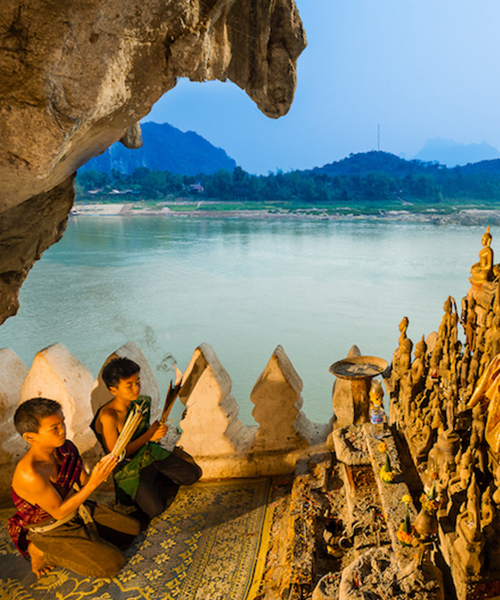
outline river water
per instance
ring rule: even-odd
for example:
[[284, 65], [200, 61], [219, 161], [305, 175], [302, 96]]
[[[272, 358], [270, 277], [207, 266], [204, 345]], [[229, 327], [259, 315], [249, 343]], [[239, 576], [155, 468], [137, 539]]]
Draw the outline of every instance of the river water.
[[21, 310], [0, 328], [0, 347], [11, 347], [29, 366], [37, 350], [60, 341], [96, 376], [106, 356], [130, 339], [138, 344], [156, 371], [164, 390], [170, 375], [158, 368], [165, 355], [172, 353], [183, 370], [197, 345], [210, 342], [233, 381], [233, 393], [240, 405], [240, 417], [245, 424], [252, 424], [250, 392], [276, 346], [281, 344], [303, 381], [304, 412], [312, 421], [327, 422], [332, 414], [331, 393], [334, 377], [327, 371], [330, 364], [344, 357], [354, 343], [365, 353], [390, 360], [399, 336], [398, 325], [404, 315], [410, 319], [408, 334], [414, 342], [438, 328], [448, 294], [458, 301], [467, 293], [470, 266], [477, 261], [483, 227], [362, 220], [328, 221], [315, 220], [199, 219], [152, 217], [76, 217], [71, 218], [63, 240], [49, 249], [31, 271], [20, 293]]

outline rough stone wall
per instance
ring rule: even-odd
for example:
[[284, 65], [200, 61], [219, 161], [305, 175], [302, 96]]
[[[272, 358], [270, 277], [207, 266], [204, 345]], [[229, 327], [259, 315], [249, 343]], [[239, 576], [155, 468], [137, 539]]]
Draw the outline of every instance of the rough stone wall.
[[18, 293], [22, 284], [34, 262], [39, 259], [46, 249], [61, 238], [67, 225], [68, 214], [74, 200], [74, 189], [73, 185], [74, 175], [70, 177], [50, 191], [41, 193], [20, 204], [0, 213], [0, 324], [8, 317], [16, 314], [19, 307]]
[[[293, 0], [87, 0], [2, 0], [0, 11], [0, 213], [43, 193], [49, 196], [84, 163], [124, 136], [127, 130], [148, 113], [155, 102], [176, 84], [177, 77], [187, 77], [194, 81], [230, 79], [247, 92], [265, 114], [275, 118], [287, 113], [292, 101], [296, 80], [296, 60], [305, 46], [305, 34]], [[17, 228], [20, 236], [33, 235], [33, 222], [25, 217], [23, 207]], [[73, 192], [68, 189], [66, 198], [61, 198], [60, 190], [52, 199], [53, 210], [58, 211], [61, 203], [69, 210]], [[0, 302], [0, 324], [12, 311], [1, 310], [6, 301]], [[18, 258], [29, 270], [31, 261], [20, 252]], [[45, 236], [45, 247], [57, 240]], [[17, 280], [8, 295], [15, 296]]]

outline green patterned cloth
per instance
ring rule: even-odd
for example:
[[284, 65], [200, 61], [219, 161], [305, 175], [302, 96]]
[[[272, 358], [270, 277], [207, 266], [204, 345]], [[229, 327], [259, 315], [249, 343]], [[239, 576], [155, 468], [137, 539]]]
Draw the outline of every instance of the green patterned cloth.
[[[114, 470], [113, 475], [117, 500], [126, 502], [130, 499], [135, 500], [139, 484], [141, 470], [145, 468], [154, 462], [162, 460], [169, 456], [170, 452], [155, 442], [149, 442], [142, 447], [132, 456], [121, 461]], [[136, 401], [131, 402], [127, 412], [126, 419], [135, 406], [142, 406], [145, 410], [143, 418], [131, 439], [133, 441], [145, 433], [150, 425], [151, 398], [141, 394]], [[90, 426], [94, 432], [104, 451], [109, 452], [101, 435], [96, 431], [95, 424], [99, 414], [103, 407], [101, 407], [97, 412]]]

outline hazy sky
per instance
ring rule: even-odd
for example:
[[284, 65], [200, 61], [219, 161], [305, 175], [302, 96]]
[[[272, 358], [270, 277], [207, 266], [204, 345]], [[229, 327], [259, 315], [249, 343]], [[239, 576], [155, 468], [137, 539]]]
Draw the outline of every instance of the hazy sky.
[[500, 0], [296, 0], [309, 43], [298, 61], [298, 83], [294, 102], [287, 116], [274, 120], [265, 117], [245, 93], [230, 82], [193, 83], [183, 79], [155, 105], [144, 121], [168, 122], [182, 130], [194, 130], [217, 146], [221, 147], [247, 171], [265, 174], [269, 171], [311, 168], [341, 159], [349, 154], [377, 149], [377, 126], [380, 125], [380, 149], [410, 158], [420, 150], [428, 138], [439, 137], [466, 144], [486, 142], [500, 149]]

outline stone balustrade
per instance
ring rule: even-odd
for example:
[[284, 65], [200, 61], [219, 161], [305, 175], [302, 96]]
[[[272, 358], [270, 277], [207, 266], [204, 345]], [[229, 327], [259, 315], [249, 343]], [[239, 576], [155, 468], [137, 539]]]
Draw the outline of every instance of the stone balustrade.
[[[231, 393], [232, 381], [211, 346], [205, 342], [196, 349], [184, 374], [184, 384], [179, 398], [186, 408], [180, 423], [180, 438], [171, 430], [166, 441], [167, 446], [177, 443], [193, 456], [203, 469], [205, 479], [260, 476], [293, 472], [298, 458], [325, 448], [332, 423], [319, 425], [310, 422], [302, 411], [302, 382], [282, 347], [277, 347], [251, 393], [251, 400], [255, 406], [252, 413], [258, 425], [245, 426], [238, 417], [239, 405]], [[10, 482], [15, 465], [26, 449], [25, 443], [13, 427], [13, 414], [19, 404], [33, 397], [48, 397], [61, 402], [66, 419], [68, 437], [74, 441], [91, 466], [101, 451], [89, 425], [97, 409], [112, 397], [101, 379], [101, 371], [96, 378], [63, 344], [55, 344], [38, 352], [29, 370], [20, 358], [10, 349], [0, 350], [0, 474], [1, 482], [0, 502], [9, 498]], [[140, 364], [142, 392], [152, 397], [152, 414], [155, 419], [160, 412], [160, 388], [155, 375], [145, 356], [136, 344], [129, 342], [110, 355], [103, 364], [116, 357], [125, 356]]]

